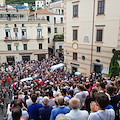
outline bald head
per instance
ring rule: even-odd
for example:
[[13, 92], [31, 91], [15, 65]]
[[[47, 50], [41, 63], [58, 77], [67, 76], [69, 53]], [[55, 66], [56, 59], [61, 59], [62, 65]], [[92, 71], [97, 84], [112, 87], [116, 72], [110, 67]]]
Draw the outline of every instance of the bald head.
[[76, 98], [72, 98], [69, 103], [72, 110], [73, 109], [78, 109], [80, 106], [80, 100]]

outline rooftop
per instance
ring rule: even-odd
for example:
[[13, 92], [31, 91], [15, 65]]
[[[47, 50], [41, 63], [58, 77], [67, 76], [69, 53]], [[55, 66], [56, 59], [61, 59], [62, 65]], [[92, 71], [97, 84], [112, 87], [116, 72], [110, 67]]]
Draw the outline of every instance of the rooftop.
[[29, 14], [29, 16], [31, 16], [35, 14], [55, 14], [51, 12], [44, 9], [40, 9], [36, 11]]

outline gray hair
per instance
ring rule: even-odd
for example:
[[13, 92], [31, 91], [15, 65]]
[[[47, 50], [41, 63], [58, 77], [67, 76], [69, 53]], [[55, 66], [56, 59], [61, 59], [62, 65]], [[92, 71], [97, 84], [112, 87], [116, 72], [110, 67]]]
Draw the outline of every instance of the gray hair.
[[49, 98], [46, 96], [45, 96], [42, 101], [44, 105], [47, 105], [49, 102]]
[[71, 109], [78, 109], [80, 106], [80, 100], [76, 98], [72, 98], [69, 102]]
[[59, 96], [58, 99], [58, 104], [61, 105], [59, 106], [64, 105], [64, 97], [63, 96]]
[[70, 120], [63, 114], [58, 114], [55, 120]]

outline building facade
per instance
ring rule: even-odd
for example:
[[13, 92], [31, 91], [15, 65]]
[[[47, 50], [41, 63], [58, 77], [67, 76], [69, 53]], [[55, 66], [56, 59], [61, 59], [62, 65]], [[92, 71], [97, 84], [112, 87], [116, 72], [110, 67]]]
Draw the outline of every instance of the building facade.
[[50, 4], [50, 8], [49, 8], [54, 14], [54, 52], [55, 56], [62, 58], [63, 58], [64, 44], [64, 5], [63, 1], [56, 1], [58, 2], [54, 2]]
[[0, 0], [0, 6], [4, 6], [5, 4], [5, 0]]
[[[55, 45], [54, 36], [57, 35], [63, 35], [64, 33], [64, 15], [62, 13], [58, 14], [53, 13], [51, 9], [49, 10], [44, 9], [40, 9], [34, 12], [30, 13], [29, 18], [31, 20], [47, 20], [48, 22], [48, 45], [49, 53], [50, 55], [54, 54], [52, 55], [57, 55], [58, 57], [58, 54], [56, 54], [56, 49], [58, 48], [54, 47], [57, 45]], [[63, 43], [63, 38], [61, 42]]]
[[[11, 64], [18, 61], [22, 61], [37, 60], [41, 60], [47, 58], [48, 58], [48, 35], [47, 31], [48, 25], [48, 21], [46, 20], [30, 20], [26, 19], [24, 20], [19, 18], [22, 14], [20, 11], [16, 12], [16, 15], [19, 19], [13, 15], [11, 14], [9, 16], [10, 19], [9, 20], [7, 15], [10, 11], [9, 9], [6, 14], [4, 13], [3, 15], [0, 11], [1, 16], [8, 19], [6, 19], [0, 20], [0, 34], [1, 32], [0, 39], [0, 62], [7, 62], [10, 64]], [[16, 11], [12, 12], [14, 15]], [[28, 15], [27, 17], [24, 18], [28, 18]], [[12, 19], [14, 18], [15, 20]]]
[[35, 1], [35, 5], [36, 11], [39, 7], [40, 10], [40, 8], [44, 9], [44, 0], [37, 0]]
[[95, 72], [99, 73], [108, 74], [109, 70], [109, 64], [113, 55], [114, 51], [120, 49], [120, 6], [119, 8], [120, 1], [118, 0], [115, 2], [112, 0], [65, 0], [64, 3], [64, 20], [65, 24], [64, 33], [64, 49], [65, 61], [68, 72], [69, 71], [72, 73], [77, 72], [75, 71], [81, 72], [86, 75], [90, 75], [90, 72]]
[[30, 13], [29, 17], [31, 18], [29, 19], [35, 20], [33, 19], [40, 20], [47, 20], [48, 22], [48, 26], [47, 30], [48, 36], [48, 47], [51, 49], [49, 50], [53, 50], [53, 45], [54, 31], [54, 13], [51, 12], [47, 10], [44, 9], [40, 9], [36, 11], [32, 13]]

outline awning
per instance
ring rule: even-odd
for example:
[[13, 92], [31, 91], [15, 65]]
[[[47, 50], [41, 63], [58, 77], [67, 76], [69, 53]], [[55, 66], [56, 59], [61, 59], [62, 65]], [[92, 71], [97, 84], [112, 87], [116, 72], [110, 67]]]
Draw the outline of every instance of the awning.
[[38, 55], [45, 54], [49, 54], [47, 53], [34, 53], [34, 55]]

